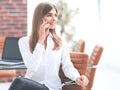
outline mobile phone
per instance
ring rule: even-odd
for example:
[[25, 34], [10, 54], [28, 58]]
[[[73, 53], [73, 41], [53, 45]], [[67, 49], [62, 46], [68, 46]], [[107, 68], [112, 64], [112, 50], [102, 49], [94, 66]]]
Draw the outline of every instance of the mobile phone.
[[45, 21], [42, 17], [42, 23], [46, 22]]

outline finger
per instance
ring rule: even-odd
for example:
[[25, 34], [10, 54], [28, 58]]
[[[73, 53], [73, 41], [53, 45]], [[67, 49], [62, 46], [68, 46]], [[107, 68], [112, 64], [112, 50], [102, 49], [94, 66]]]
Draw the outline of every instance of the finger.
[[44, 23], [40, 25], [40, 30], [44, 30], [44, 31], [48, 29], [49, 29], [50, 24]]
[[50, 24], [46, 24], [44, 25], [45, 27], [46, 28], [50, 27]]
[[89, 83], [89, 80], [87, 80], [86, 85], [86, 87]]
[[87, 86], [89, 82], [88, 78], [86, 77], [84, 77], [84, 84]]
[[89, 81], [85, 78], [82, 78], [81, 81], [81, 85], [83, 86], [87, 86], [88, 82]]
[[86, 87], [87, 86], [89, 82], [88, 81], [84, 81], [83, 83]]
[[88, 80], [86, 79], [84, 79], [84, 82], [83, 82], [86, 87], [88, 84]]
[[81, 86], [82, 81], [79, 79], [78, 78], [76, 83], [80, 86]]
[[83, 83], [81, 84], [82, 90], [87, 90], [86, 84], [85, 86]]

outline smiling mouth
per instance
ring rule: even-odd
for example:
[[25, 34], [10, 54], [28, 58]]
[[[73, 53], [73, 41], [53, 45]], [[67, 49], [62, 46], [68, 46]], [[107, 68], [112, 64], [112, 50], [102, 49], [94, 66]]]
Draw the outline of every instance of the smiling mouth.
[[56, 23], [52, 23], [49, 25], [54, 26], [56, 25]]

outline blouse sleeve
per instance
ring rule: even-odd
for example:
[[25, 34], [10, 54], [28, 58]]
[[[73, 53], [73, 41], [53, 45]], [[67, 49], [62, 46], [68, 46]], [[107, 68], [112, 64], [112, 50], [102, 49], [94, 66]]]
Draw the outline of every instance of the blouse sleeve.
[[42, 58], [41, 59], [44, 50], [44, 46], [41, 44], [37, 43], [34, 51], [33, 52], [33, 53], [30, 52], [29, 47], [29, 39], [25, 37], [21, 38], [20, 37], [19, 43], [18, 43], [21, 54], [24, 62], [27, 68], [28, 69], [32, 72], [36, 72], [39, 66], [40, 62]]
[[68, 49], [66, 44], [64, 43], [62, 54], [62, 68], [64, 73], [66, 77], [70, 78], [71, 80], [75, 80], [76, 82], [76, 78], [80, 77], [80, 75], [76, 68], [74, 66], [72, 62], [71, 62], [69, 49]]

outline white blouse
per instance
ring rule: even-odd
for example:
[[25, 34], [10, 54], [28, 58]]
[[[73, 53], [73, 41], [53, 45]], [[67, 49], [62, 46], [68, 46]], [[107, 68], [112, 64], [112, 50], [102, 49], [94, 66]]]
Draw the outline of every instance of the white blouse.
[[19, 42], [19, 46], [21, 54], [22, 54], [23, 60], [27, 68], [27, 71], [25, 77], [29, 78], [36, 81], [46, 85], [50, 90], [59, 90], [59, 88], [61, 85], [61, 81], [59, 76], [59, 72], [60, 64], [62, 64], [62, 69], [66, 76], [72, 80], [76, 80], [76, 78], [80, 77], [80, 75], [76, 69], [74, 67], [70, 59], [69, 51], [64, 41], [63, 42], [62, 47], [58, 50], [53, 50], [54, 44], [54, 43], [51, 36], [49, 35], [47, 39], [47, 46], [45, 50], [44, 47], [42, 44], [37, 43], [34, 51], [31, 54], [29, 47], [29, 37], [24, 37], [20, 38]]

